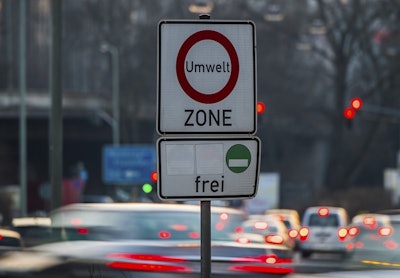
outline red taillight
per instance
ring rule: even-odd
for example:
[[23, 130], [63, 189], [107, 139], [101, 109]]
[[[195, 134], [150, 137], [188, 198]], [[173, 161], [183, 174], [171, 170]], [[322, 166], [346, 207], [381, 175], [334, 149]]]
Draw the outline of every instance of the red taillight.
[[[107, 256], [108, 258], [113, 259], [118, 259], [124, 261], [114, 261], [107, 264], [108, 267], [113, 268], [127, 270], [140, 271], [163, 272], [193, 272], [193, 269], [185, 266], [169, 264], [170, 263], [182, 263], [188, 261], [181, 258], [150, 254], [141, 254], [119, 253], [112, 253]], [[127, 261], [129, 260], [136, 260], [134, 261]]]
[[348, 235], [351, 236], [357, 236], [359, 232], [359, 228], [357, 227], [350, 227], [348, 230]]
[[243, 233], [244, 229], [243, 231], [243, 227], [239, 226], [237, 228], [236, 226], [234, 230], [235, 232], [236, 233]]
[[246, 244], [250, 243], [250, 240], [248, 238], [242, 237], [240, 237], [236, 239], [236, 242], [242, 244]]
[[282, 236], [278, 235], [268, 235], [265, 237], [265, 241], [266, 243], [275, 244], [283, 244], [284, 240], [283, 240]]
[[318, 213], [319, 216], [324, 217], [328, 216], [329, 214], [329, 209], [325, 207], [321, 207], [323, 208], [319, 208]]
[[0, 240], [2, 240], [3, 236], [1, 234], [0, 236]]
[[371, 229], [376, 229], [377, 227], [377, 223], [376, 218], [372, 216], [368, 216], [363, 219], [363, 225], [368, 228]]
[[225, 223], [221, 222], [219, 222], [215, 224], [215, 230], [220, 231], [222, 231], [225, 227]]
[[171, 237], [171, 233], [167, 231], [160, 231], [158, 235], [159, 237], [159, 238], [163, 239], [167, 239]]
[[186, 231], [188, 229], [187, 225], [181, 224], [174, 224], [173, 226], [172, 224], [172, 229], [176, 231]]
[[290, 229], [292, 230], [289, 230], [288, 234], [290, 238], [295, 239], [299, 234], [300, 233], [296, 230], [294, 229]]
[[345, 228], [340, 228], [338, 231], [338, 236], [339, 240], [344, 241], [342, 240], [346, 240], [345, 239], [348, 234], [348, 230]]
[[392, 228], [390, 227], [381, 227], [380, 229], [379, 227], [378, 234], [378, 235], [383, 236], [390, 236], [392, 233]]
[[227, 213], [220, 213], [219, 217], [221, 221], [228, 221], [229, 219], [229, 214]]
[[395, 242], [391, 240], [387, 240], [383, 243], [384, 245], [387, 249], [393, 250], [398, 248], [398, 244]]
[[232, 262], [244, 263], [247, 262], [254, 262], [271, 264], [288, 263], [292, 263], [292, 259], [282, 258], [277, 257], [275, 254], [269, 255], [265, 254], [254, 257], [250, 257], [236, 258], [232, 259]]
[[356, 248], [361, 249], [364, 247], [364, 243], [360, 241], [356, 242], [355, 246]]
[[229, 270], [236, 271], [246, 272], [259, 273], [281, 274], [286, 274], [293, 273], [295, 269], [288, 267], [279, 267], [273, 266], [267, 265], [269, 266], [249, 265], [239, 265], [237, 266], [232, 266], [228, 267]]
[[302, 227], [299, 231], [299, 236], [301, 241], [305, 241], [308, 237], [309, 233], [309, 229], [306, 227]]
[[268, 228], [268, 223], [263, 221], [258, 221], [254, 223], [254, 229], [259, 230], [264, 230]]
[[112, 262], [107, 264], [107, 267], [126, 270], [139, 271], [160, 272], [193, 272], [193, 269], [185, 266], [172, 265], [164, 264], [133, 263], [131, 262]]
[[82, 235], [86, 235], [89, 234], [89, 229], [85, 228], [77, 228], [76, 230], [78, 234]]
[[345, 247], [347, 248], [345, 249], [349, 251], [354, 249], [355, 248], [355, 244], [352, 242], [348, 242], [350, 243], [347, 243]]
[[196, 239], [200, 238], [200, 234], [197, 232], [190, 232], [189, 234], [189, 238]]

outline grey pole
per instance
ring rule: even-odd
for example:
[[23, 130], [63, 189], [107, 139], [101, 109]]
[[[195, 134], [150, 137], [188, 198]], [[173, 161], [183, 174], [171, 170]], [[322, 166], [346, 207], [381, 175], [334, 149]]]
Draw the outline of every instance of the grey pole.
[[51, 208], [55, 209], [62, 206], [62, 133], [63, 129], [62, 120], [62, 69], [61, 59], [62, 21], [62, 0], [52, 0], [51, 28], [52, 44], [50, 52], [50, 86], [51, 102], [50, 125], [50, 139], [49, 137], [50, 146], [49, 150], [50, 156], [49, 160], [50, 162], [51, 192]]
[[27, 185], [26, 170], [27, 150], [26, 143], [27, 145], [26, 132], [26, 105], [25, 101], [26, 95], [26, 0], [20, 0], [19, 15], [20, 20], [19, 29], [19, 84], [20, 100], [19, 123], [19, 169], [20, 191], [20, 208], [22, 217], [27, 215]]
[[120, 143], [120, 130], [119, 126], [120, 120], [119, 97], [120, 93], [119, 84], [119, 52], [116, 46], [110, 44], [105, 42], [100, 45], [100, 51], [103, 53], [109, 52], [111, 56], [112, 70], [112, 96], [113, 102], [112, 100], [113, 112], [113, 126], [112, 124], [113, 132], [113, 145], [118, 146]]
[[114, 145], [119, 145], [120, 143], [120, 134], [119, 125], [120, 121], [119, 100], [119, 55], [118, 50], [115, 46], [111, 48], [111, 52], [113, 59], [112, 58], [113, 78], [113, 107], [114, 123], [115, 125], [113, 139], [114, 137]]
[[5, 4], [6, 14], [5, 12], [6, 20], [6, 38], [7, 68], [7, 86], [8, 92], [10, 96], [14, 88], [15, 88], [13, 82], [14, 79], [13, 74], [14, 76], [12, 64], [13, 64], [13, 35], [12, 37], [13, 32], [12, 9], [12, 5], [11, 0], [6, 0]]
[[211, 201], [207, 200], [203, 200], [200, 202], [201, 206], [201, 262], [201, 278], [209, 278], [211, 275]]

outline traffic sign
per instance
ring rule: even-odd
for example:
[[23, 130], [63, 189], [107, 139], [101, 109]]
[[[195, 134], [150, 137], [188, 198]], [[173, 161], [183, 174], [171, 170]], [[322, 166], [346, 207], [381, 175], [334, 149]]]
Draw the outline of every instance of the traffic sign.
[[202, 20], [192, 21], [172, 20], [159, 22], [158, 73], [158, 103], [157, 130], [159, 134], [254, 134], [256, 130], [256, 76], [255, 25], [250, 21], [206, 21]]
[[259, 173], [260, 147], [260, 141], [258, 137], [232, 138], [176, 138], [160, 137], [157, 143], [158, 169], [158, 194], [161, 199], [180, 200], [190, 200], [235, 199], [245, 199], [254, 197], [256, 193]]
[[131, 185], [137, 183], [147, 182], [150, 181], [151, 174], [156, 167], [156, 151], [154, 146], [140, 145], [130, 145], [118, 146], [110, 145], [103, 148], [103, 182], [111, 184], [127, 184]]

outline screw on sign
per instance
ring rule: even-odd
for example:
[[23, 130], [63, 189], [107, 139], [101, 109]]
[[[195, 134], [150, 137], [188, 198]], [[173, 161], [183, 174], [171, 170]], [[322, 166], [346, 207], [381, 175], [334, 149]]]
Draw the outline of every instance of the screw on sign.
[[[188, 38], [186, 40], [182, 45], [178, 53], [176, 64], [176, 71], [178, 80], [183, 90], [189, 97], [198, 102], [208, 104], [216, 103], [226, 98], [231, 93], [235, 86], [239, 75], [239, 60], [235, 49], [231, 42], [221, 33], [211, 30], [204, 30], [195, 33]], [[186, 76], [185, 69], [185, 63], [186, 57], [190, 49], [197, 43], [204, 40], [212, 40], [217, 42], [225, 48], [231, 61], [231, 74], [225, 86], [220, 90], [211, 94], [205, 94], [197, 90], [191, 85]]]

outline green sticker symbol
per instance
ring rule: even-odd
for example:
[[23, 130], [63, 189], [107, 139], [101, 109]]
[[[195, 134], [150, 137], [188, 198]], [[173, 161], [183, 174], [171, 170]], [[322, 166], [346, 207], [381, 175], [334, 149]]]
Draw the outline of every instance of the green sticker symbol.
[[229, 148], [229, 149], [226, 154], [226, 162], [227, 166], [231, 171], [235, 173], [239, 173], [243, 172], [249, 167], [251, 160], [251, 154], [248, 148], [245, 146], [241, 144], [236, 144]]

